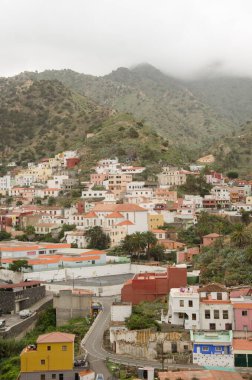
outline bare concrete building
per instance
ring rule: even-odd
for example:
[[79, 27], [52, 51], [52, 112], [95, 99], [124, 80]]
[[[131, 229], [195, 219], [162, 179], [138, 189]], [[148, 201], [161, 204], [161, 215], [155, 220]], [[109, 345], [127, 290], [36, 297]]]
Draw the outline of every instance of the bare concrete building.
[[92, 311], [92, 298], [93, 294], [91, 291], [80, 289], [76, 289], [72, 290], [60, 290], [59, 293], [55, 294], [53, 300], [53, 305], [56, 310], [56, 320], [57, 326], [65, 325], [70, 319], [77, 318], [83, 318], [91, 315]]

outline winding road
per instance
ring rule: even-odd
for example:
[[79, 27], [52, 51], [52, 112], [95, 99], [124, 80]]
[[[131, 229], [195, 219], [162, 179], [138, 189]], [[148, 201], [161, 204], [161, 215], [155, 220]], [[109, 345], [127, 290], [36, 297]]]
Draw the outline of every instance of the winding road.
[[[130, 357], [131, 356], [113, 354], [113, 353], [106, 351], [103, 347], [103, 339], [104, 331], [108, 328], [110, 321], [110, 309], [111, 305], [115, 298], [113, 297], [104, 297], [98, 300], [103, 304], [103, 310], [99, 314], [94, 322], [94, 323], [86, 337], [84, 342], [84, 346], [88, 353], [88, 358], [91, 368], [97, 373], [103, 373], [105, 380], [110, 378], [111, 376], [106, 366], [105, 362], [108, 358], [115, 363], [119, 363], [127, 365], [140, 367], [145, 366], [151, 366], [161, 370], [162, 366], [160, 362], [146, 359], [142, 359]], [[200, 368], [197, 366], [191, 365], [169, 365], [169, 369], [174, 368]]]

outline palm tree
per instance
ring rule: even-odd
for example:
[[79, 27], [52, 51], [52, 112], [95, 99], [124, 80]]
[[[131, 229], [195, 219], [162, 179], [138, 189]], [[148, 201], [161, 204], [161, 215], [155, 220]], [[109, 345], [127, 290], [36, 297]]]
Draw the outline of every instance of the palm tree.
[[142, 234], [145, 240], [147, 245], [146, 249], [147, 259], [150, 260], [150, 251], [151, 247], [155, 246], [157, 244], [158, 240], [155, 235], [150, 231], [149, 231], [142, 233]]
[[246, 230], [245, 225], [240, 223], [241, 224], [237, 224], [236, 227], [231, 236], [231, 242], [236, 246], [240, 248], [242, 248], [246, 246], [251, 240], [251, 234]]

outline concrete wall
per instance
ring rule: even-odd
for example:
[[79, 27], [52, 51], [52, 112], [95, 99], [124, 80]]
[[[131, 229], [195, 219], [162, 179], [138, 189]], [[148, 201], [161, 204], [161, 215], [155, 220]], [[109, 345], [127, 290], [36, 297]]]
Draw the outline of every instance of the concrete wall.
[[130, 273], [135, 273], [156, 272], [166, 272], [166, 267], [155, 267], [146, 265], [140, 265], [128, 263], [122, 264], [109, 264], [95, 267], [69, 268], [39, 272], [24, 273], [23, 275], [24, 279], [40, 280], [45, 281], [53, 281], [77, 278], [90, 278], [102, 276], [115, 275], [125, 274]]
[[126, 319], [127, 318], [131, 316], [132, 312], [132, 304], [127, 304], [120, 303], [116, 304], [112, 304], [111, 309], [111, 321], [114, 322], [124, 322]]
[[226, 367], [230, 367], [230, 368], [234, 367], [234, 355], [213, 355], [195, 354], [194, 352], [193, 357], [193, 363], [201, 366]]
[[[75, 372], [78, 373], [78, 370], [74, 371], [48, 371], [44, 372], [45, 376], [45, 380], [51, 380], [52, 378], [52, 374], [56, 374], [56, 378], [59, 379], [59, 375], [60, 373], [64, 374], [64, 380], [75, 380]], [[39, 371], [40, 372], [22, 373], [21, 372], [20, 376], [19, 380], [41, 380], [41, 372]]]
[[92, 299], [92, 294], [73, 294], [71, 290], [61, 290], [59, 293], [54, 295], [53, 301], [53, 305], [56, 310], [56, 320], [57, 326], [65, 325], [70, 319], [75, 318], [83, 318], [91, 315]]

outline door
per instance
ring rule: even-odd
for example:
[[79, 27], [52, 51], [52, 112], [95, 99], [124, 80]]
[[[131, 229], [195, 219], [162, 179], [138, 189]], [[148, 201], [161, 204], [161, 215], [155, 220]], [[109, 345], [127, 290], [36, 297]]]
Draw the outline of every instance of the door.
[[247, 362], [246, 358], [247, 359], [245, 354], [235, 354], [235, 366], [238, 367], [247, 367]]

